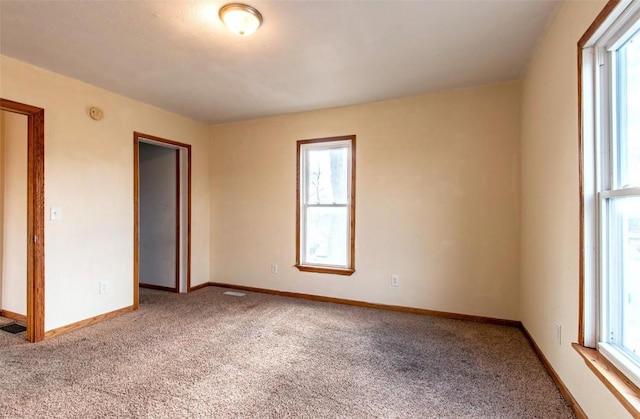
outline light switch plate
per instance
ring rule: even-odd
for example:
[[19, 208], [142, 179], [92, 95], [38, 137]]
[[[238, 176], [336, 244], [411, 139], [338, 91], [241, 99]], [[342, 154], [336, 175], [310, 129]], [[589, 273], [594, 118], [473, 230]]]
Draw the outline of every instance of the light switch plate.
[[62, 218], [62, 214], [61, 209], [60, 207], [51, 207], [50, 214], [50, 219], [53, 220], [59, 220]]

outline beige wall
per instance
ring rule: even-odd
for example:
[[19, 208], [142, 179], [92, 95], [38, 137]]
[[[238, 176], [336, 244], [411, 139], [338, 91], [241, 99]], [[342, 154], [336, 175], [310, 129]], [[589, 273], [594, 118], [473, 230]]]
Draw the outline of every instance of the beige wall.
[[[510, 319], [519, 319], [519, 130], [520, 84], [513, 82], [405, 99], [221, 125], [212, 127], [211, 164], [211, 274], [214, 281], [365, 301]], [[357, 135], [356, 222], [356, 273], [351, 277], [299, 272], [295, 267], [295, 202], [296, 140], [351, 134]], [[392, 273], [400, 275], [400, 287], [389, 286]], [[279, 264], [279, 274], [270, 274], [271, 263]]]
[[2, 233], [1, 238], [3, 243], [1, 249], [0, 264], [0, 308], [17, 314], [26, 315], [27, 263], [27, 170], [28, 122], [26, 116], [10, 112], [0, 111], [2, 118], [0, 133], [3, 150], [1, 155], [2, 187]]
[[[526, 73], [523, 84], [522, 127], [522, 250], [521, 295], [522, 321], [571, 392], [590, 418], [629, 417], [628, 413], [587, 367], [570, 345], [578, 338], [579, 253], [578, 121], [577, 94], [577, 42], [604, 5], [605, 1], [576, 2], [566, 2], [535, 55]], [[562, 343], [559, 347], [555, 342], [555, 322], [562, 324]]]
[[[45, 225], [45, 331], [131, 305], [133, 298], [133, 133], [137, 131], [186, 143], [193, 145], [192, 285], [209, 281], [209, 128], [202, 124], [95, 87], [3, 56], [0, 60], [0, 97], [40, 107], [45, 109], [45, 203], [47, 219]], [[88, 117], [87, 110], [91, 105], [104, 109], [104, 120], [97, 122]], [[48, 220], [51, 206], [62, 207], [62, 219], [57, 221]], [[110, 281], [109, 294], [99, 295], [99, 281]]]

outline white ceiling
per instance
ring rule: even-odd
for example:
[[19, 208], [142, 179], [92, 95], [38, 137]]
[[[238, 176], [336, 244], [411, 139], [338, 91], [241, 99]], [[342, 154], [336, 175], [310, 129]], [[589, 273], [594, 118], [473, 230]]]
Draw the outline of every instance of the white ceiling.
[[395, 1], [281, 1], [247, 0], [264, 15], [264, 24], [251, 37], [238, 37], [229, 32], [217, 17], [218, 8], [231, 1], [220, 0], [198, 1], [20, 1], [0, 0], [0, 53], [206, 123], [219, 123], [293, 112], [349, 105], [415, 95], [433, 91], [511, 80], [519, 78], [537, 42], [552, 19], [559, 2], [543, 0]]

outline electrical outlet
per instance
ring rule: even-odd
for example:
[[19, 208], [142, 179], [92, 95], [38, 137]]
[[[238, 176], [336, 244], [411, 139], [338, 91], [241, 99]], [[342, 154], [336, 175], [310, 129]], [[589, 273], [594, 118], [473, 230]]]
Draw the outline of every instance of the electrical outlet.
[[400, 280], [398, 275], [392, 275], [391, 280], [391, 286], [396, 287], [397, 287], [401, 284], [399, 282]]
[[558, 345], [561, 345], [561, 335], [562, 327], [560, 323], [556, 323], [555, 326], [555, 340]]
[[99, 285], [99, 294], [107, 294], [109, 291], [109, 281], [101, 281]]
[[276, 264], [272, 264], [271, 267], [271, 273], [273, 274], [277, 274], [278, 272], [278, 265]]

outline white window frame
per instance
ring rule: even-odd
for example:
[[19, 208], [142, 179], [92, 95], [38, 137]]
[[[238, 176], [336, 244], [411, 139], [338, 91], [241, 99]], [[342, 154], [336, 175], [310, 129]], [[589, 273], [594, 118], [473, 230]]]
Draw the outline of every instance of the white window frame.
[[[296, 267], [302, 271], [322, 273], [330, 273], [344, 275], [352, 275], [355, 271], [355, 139], [355, 135], [347, 136], [324, 138], [308, 140], [301, 140], [297, 142], [297, 217], [296, 228], [297, 232]], [[345, 226], [347, 240], [345, 250], [347, 263], [343, 265], [322, 264], [305, 260], [306, 250], [306, 216], [308, 208], [324, 207], [347, 208], [347, 220]], [[308, 199], [309, 170], [307, 161], [308, 157], [308, 151], [315, 150], [329, 150], [333, 148], [346, 148], [348, 152], [347, 159], [347, 203], [319, 203], [309, 204]]]
[[617, 153], [616, 94], [616, 51], [632, 36], [640, 30], [640, 0], [624, 0], [619, 3], [585, 43], [582, 50], [582, 116], [583, 217], [583, 280], [582, 345], [595, 348], [636, 386], [640, 386], [640, 356], [628, 353], [624, 348], [616, 344], [620, 319], [615, 314], [615, 304], [609, 294], [610, 287], [615, 287], [615, 283], [610, 283], [607, 227], [608, 207], [613, 200], [625, 197], [640, 196], [640, 187], [616, 186], [617, 171], [615, 166]]

